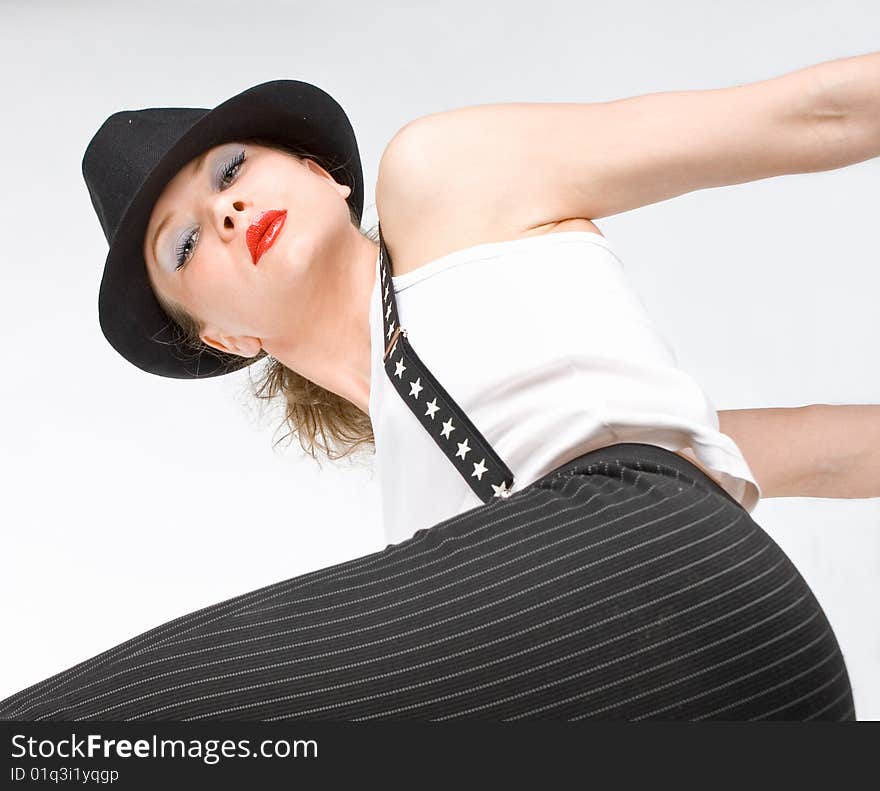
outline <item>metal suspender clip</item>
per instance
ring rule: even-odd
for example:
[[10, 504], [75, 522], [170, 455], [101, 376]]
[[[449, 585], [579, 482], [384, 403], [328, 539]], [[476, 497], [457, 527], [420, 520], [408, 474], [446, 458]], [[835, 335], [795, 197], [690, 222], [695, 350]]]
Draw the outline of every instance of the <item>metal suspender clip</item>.
[[387, 360], [389, 354], [395, 343], [397, 339], [398, 335], [402, 333], [407, 338], [407, 331], [398, 326], [394, 331], [390, 339], [385, 351], [383, 358], [383, 362]]

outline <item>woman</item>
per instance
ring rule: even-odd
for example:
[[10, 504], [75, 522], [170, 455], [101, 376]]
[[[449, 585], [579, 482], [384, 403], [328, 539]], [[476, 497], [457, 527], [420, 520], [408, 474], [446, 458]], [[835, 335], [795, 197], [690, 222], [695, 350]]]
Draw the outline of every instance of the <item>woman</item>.
[[[748, 515], [759, 496], [835, 496], [810, 465], [817, 452], [780, 463], [766, 448], [775, 441], [804, 444], [804, 427], [831, 433], [840, 425], [833, 408], [734, 411], [721, 423], [697, 385], [678, 368], [623, 282], [612, 247], [587, 216], [541, 216], [536, 203], [516, 215], [504, 194], [461, 192], [504, 177], [490, 150], [526, 140], [529, 112], [518, 130], [489, 108], [478, 124], [494, 138], [475, 161], [464, 156], [474, 134], [467, 112], [431, 117], [398, 133], [382, 157], [376, 200], [382, 227], [378, 243], [359, 229], [364, 191], [357, 147], [346, 115], [331, 97], [307, 83], [282, 80], [253, 87], [213, 109], [152, 109], [116, 113], [99, 129], [85, 153], [83, 172], [110, 247], [98, 305], [104, 335], [127, 361], [160, 376], [186, 378], [222, 375], [271, 354], [267, 386], [288, 399], [288, 418], [302, 439], [324, 434], [351, 449], [375, 436], [391, 543], [382, 551], [253, 591], [166, 623], [1, 701], [0, 718], [28, 720], [371, 719], [855, 719], [845, 661], [821, 607], [787, 556]], [[587, 305], [599, 324], [604, 304], [621, 326], [607, 346], [564, 334], [564, 309]], [[564, 275], [566, 284], [589, 273], [572, 303], [545, 285]], [[523, 283], [527, 260], [539, 261], [548, 280]], [[557, 313], [554, 329], [528, 304], [523, 295]], [[440, 296], [460, 299], [438, 324]]]

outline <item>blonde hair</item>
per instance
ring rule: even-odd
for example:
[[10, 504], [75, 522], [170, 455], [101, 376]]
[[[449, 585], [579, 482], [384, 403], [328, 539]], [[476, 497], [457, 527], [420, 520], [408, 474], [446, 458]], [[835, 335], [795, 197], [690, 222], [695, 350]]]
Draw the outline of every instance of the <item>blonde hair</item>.
[[[239, 355], [222, 352], [204, 343], [201, 338], [203, 324], [179, 305], [160, 296], [154, 289], [159, 304], [178, 326], [180, 333], [174, 342], [182, 350], [195, 356], [206, 350], [220, 359], [230, 373], [247, 367], [253, 373], [256, 363], [265, 358], [268, 362], [251, 382], [254, 397], [267, 402], [284, 401], [285, 413], [280, 428], [290, 429], [279, 441], [297, 436], [304, 451], [318, 461], [316, 450], [332, 461], [353, 455], [357, 450], [375, 448], [373, 430], [369, 415], [347, 399], [316, 384], [273, 358], [263, 349], [254, 357], [244, 358]], [[313, 155], [285, 144], [261, 138], [246, 138], [239, 142], [254, 143], [286, 152], [300, 159], [307, 158], [318, 160]], [[349, 203], [352, 224], [367, 238], [378, 243], [378, 227], [364, 231], [354, 210]]]

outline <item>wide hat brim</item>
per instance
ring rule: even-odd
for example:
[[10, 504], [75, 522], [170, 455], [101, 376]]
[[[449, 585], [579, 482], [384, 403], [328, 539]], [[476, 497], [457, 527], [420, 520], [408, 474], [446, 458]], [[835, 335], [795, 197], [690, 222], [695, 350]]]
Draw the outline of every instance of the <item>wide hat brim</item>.
[[[124, 358], [146, 372], [170, 378], [207, 378], [225, 374], [248, 363], [240, 357], [232, 366], [228, 357], [208, 349], [197, 354], [178, 345], [180, 330], [158, 303], [149, 280], [143, 254], [144, 236], [153, 206], [169, 180], [186, 164], [210, 147], [238, 139], [256, 137], [285, 142], [309, 152], [338, 182], [352, 187], [347, 201], [360, 220], [363, 208], [363, 175], [355, 134], [343, 109], [330, 95], [311, 84], [294, 80], [276, 80], [251, 87], [209, 110], [192, 110], [194, 123], [172, 144], [148, 173], [123, 213], [110, 244], [99, 292], [99, 322], [104, 336]], [[126, 116], [141, 111], [122, 111], [111, 116], [105, 123], [126, 123]], [[83, 159], [83, 174], [89, 156], [97, 156], [91, 149], [101, 133], [97, 133]]]

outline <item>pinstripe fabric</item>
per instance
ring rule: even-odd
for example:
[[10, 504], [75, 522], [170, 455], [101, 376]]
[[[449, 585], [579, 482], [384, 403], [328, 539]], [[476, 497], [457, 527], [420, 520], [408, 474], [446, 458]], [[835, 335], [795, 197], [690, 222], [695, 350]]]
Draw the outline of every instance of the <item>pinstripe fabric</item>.
[[854, 720], [855, 710], [844, 658], [820, 604], [784, 552], [721, 487], [680, 456], [655, 446], [628, 442], [585, 453], [510, 497], [476, 507], [374, 553], [250, 592], [173, 620], [0, 701], [0, 718], [10, 720], [453, 720], [595, 719], [738, 720]]

